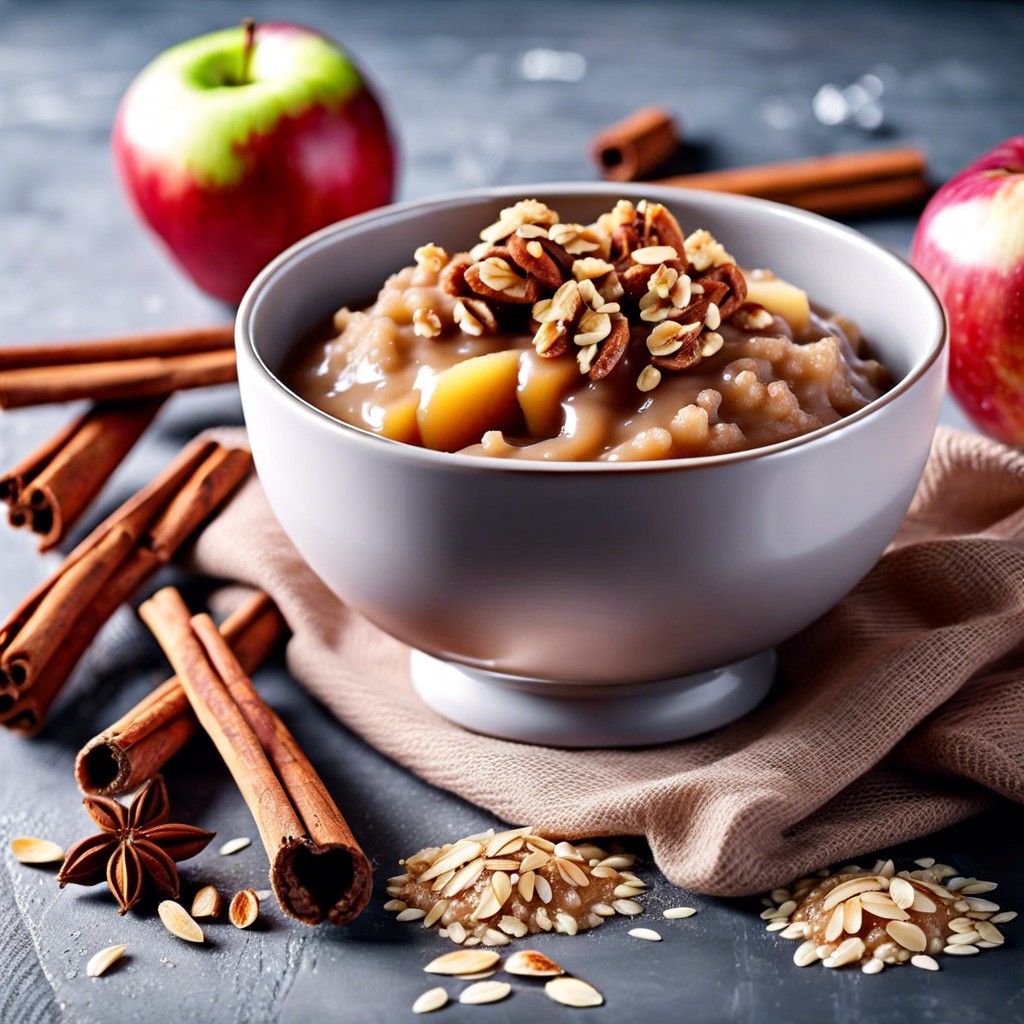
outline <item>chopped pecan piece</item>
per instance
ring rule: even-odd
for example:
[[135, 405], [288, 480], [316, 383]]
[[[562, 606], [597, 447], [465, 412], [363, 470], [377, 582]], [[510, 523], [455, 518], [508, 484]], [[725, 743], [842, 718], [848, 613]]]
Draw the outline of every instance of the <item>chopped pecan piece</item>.
[[589, 369], [588, 375], [591, 380], [597, 381], [607, 376], [618, 363], [625, 352], [630, 340], [630, 328], [627, 318], [621, 314], [613, 314], [611, 318], [611, 331], [600, 347], [599, 354]]
[[526, 273], [548, 287], [556, 289], [562, 285], [566, 278], [565, 268], [555, 257], [552, 251], [559, 248], [547, 239], [537, 236], [526, 238], [517, 233], [508, 238], [508, 247], [511, 259]]
[[[745, 301], [747, 293], [746, 279], [735, 263], [725, 263], [716, 266], [700, 274], [698, 279], [705, 289], [705, 295], [709, 296], [709, 300], [717, 304], [723, 321], [733, 315]], [[713, 295], [709, 292], [712, 283], [725, 285], [725, 290]]]
[[458, 254], [448, 262], [441, 272], [439, 278], [439, 283], [445, 292], [454, 297], [458, 297], [469, 294], [470, 290], [465, 281], [465, 273], [472, 265], [473, 261], [465, 254]]

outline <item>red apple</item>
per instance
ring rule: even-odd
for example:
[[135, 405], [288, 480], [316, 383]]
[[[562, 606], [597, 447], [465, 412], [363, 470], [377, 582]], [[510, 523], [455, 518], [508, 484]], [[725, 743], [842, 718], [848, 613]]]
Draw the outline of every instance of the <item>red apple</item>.
[[960, 172], [935, 193], [923, 213], [912, 243], [910, 261], [931, 284], [947, 309], [950, 323], [950, 388], [962, 409], [978, 429], [1009, 444], [1024, 445], [1024, 135], [1008, 139]]
[[140, 218], [158, 235], [202, 290], [235, 304], [259, 270], [287, 246], [322, 226], [391, 201], [395, 178], [395, 151], [387, 120], [370, 88], [339, 46], [314, 30], [293, 24], [266, 23], [253, 30], [251, 25], [216, 32], [173, 47], [150, 63], [133, 82], [120, 104], [113, 131], [113, 150], [120, 176]]

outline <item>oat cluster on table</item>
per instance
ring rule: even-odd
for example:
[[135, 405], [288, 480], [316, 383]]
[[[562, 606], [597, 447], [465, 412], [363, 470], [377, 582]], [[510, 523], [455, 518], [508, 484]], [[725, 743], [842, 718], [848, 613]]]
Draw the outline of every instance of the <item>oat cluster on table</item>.
[[553, 932], [572, 935], [600, 925], [608, 916], [635, 916], [644, 909], [637, 899], [647, 887], [631, 870], [636, 860], [632, 854], [610, 852], [592, 843], [555, 842], [535, 834], [529, 826], [496, 833], [491, 830], [439, 847], [427, 848], [404, 861], [405, 872], [389, 879], [387, 908], [402, 922], [420, 922], [460, 946], [501, 946], [532, 933]]
[[833, 874], [826, 871], [797, 880], [790, 888], [775, 889], [765, 900], [767, 907], [760, 915], [780, 937], [800, 941], [793, 960], [799, 967], [820, 963], [829, 968], [857, 965], [868, 975], [880, 972], [888, 965], [909, 964], [927, 970], [939, 970], [938, 955], [966, 956], [1003, 945], [1004, 937], [998, 926], [1016, 918], [1016, 912], [1001, 910], [998, 904], [981, 895], [997, 888], [997, 883], [957, 875], [953, 867], [925, 858], [915, 861], [915, 869], [896, 871], [892, 860], [878, 861], [870, 870], [851, 863]]

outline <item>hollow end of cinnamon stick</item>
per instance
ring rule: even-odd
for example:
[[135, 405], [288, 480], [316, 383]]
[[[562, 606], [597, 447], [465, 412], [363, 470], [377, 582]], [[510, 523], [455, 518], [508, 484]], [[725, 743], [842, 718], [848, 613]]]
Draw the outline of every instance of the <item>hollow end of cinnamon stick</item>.
[[115, 743], [102, 737], [96, 737], [80, 751], [76, 758], [74, 771], [79, 788], [86, 793], [96, 795], [104, 795], [123, 791], [125, 787], [123, 783], [131, 773], [131, 762], [126, 752]]
[[313, 926], [326, 921], [338, 927], [355, 919], [368, 904], [372, 887], [372, 871], [368, 860], [360, 849], [339, 843], [315, 844], [303, 839], [292, 838], [283, 844], [276, 856], [271, 871], [271, 882], [279, 904], [291, 917]]
[[680, 140], [675, 121], [668, 112], [658, 107], [645, 107], [599, 132], [591, 143], [591, 153], [603, 176], [608, 180], [621, 181], [637, 180], [657, 169], [679, 148]]

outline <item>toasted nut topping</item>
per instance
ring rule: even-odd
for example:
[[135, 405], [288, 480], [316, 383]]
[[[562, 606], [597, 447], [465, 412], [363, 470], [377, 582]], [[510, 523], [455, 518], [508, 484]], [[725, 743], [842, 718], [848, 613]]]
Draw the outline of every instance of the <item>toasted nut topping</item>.
[[433, 274], [438, 274], [449, 261], [449, 256], [443, 248], [432, 243], [428, 243], [415, 250], [414, 257], [418, 267]]
[[437, 337], [441, 333], [442, 325], [440, 318], [434, 310], [426, 307], [416, 309], [413, 315], [413, 323], [414, 333], [420, 337], [429, 338]]
[[596, 279], [615, 272], [613, 265], [602, 259], [595, 257], [586, 257], [575, 260], [571, 267], [574, 278], [579, 281]]
[[735, 262], [720, 243], [707, 230], [698, 229], [686, 238], [685, 243], [686, 256], [695, 269], [699, 272], [714, 266]]
[[483, 325], [479, 319], [471, 313], [464, 302], [460, 300], [455, 304], [453, 312], [453, 319], [463, 332], [472, 336], [479, 337], [484, 333]]
[[656, 266], [679, 258], [679, 253], [671, 246], [649, 246], [636, 249], [630, 254], [633, 261], [642, 265], [651, 265]]
[[711, 356], [718, 352], [724, 345], [724, 338], [718, 332], [709, 331], [704, 336], [700, 352], [701, 357], [706, 358]]
[[494, 243], [506, 238], [526, 225], [554, 225], [558, 216], [543, 203], [535, 199], [525, 199], [501, 211], [498, 221], [481, 231], [480, 238], [485, 242]]
[[[652, 391], [661, 382], [661, 371], [652, 365], [646, 365], [636, 380], [637, 388], [642, 392]], [[618, 906], [613, 903], [613, 906], [618, 910]]]

